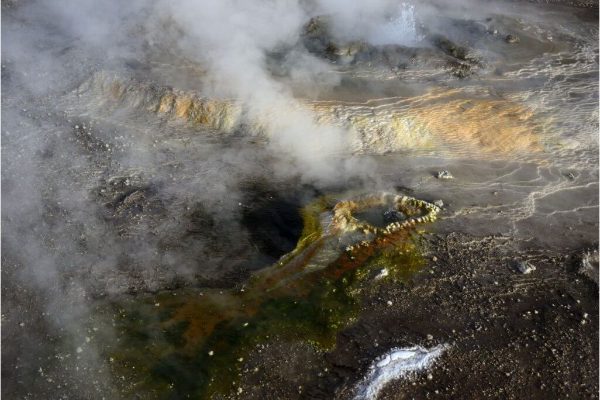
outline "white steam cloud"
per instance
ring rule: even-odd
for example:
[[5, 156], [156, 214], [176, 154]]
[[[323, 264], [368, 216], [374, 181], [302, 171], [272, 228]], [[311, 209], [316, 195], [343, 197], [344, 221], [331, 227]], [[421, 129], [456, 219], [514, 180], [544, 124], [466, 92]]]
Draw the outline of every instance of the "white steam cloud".
[[[376, 35], [379, 42], [397, 40], [415, 41], [414, 25], [404, 30], [398, 24], [412, 18], [413, 8], [401, 8], [400, 13], [390, 14], [387, 10], [397, 10], [391, 1], [366, 2], [346, 4], [333, 1], [319, 1], [311, 7], [300, 1], [265, 0], [252, 2], [235, 0], [205, 1], [180, 0], [164, 2], [158, 7], [159, 15], [169, 16], [184, 34], [178, 44], [187, 56], [208, 68], [206, 87], [213, 96], [237, 99], [247, 107], [249, 121], [258, 121], [270, 136], [270, 146], [275, 153], [287, 155], [276, 170], [288, 173], [301, 171], [302, 176], [310, 180], [336, 180], [352, 172], [336, 157], [349, 151], [350, 133], [334, 126], [326, 126], [316, 123], [313, 114], [292, 96], [291, 88], [284, 83], [275, 79], [267, 67], [268, 53], [294, 48], [286, 58], [284, 65], [289, 66], [292, 81], [326, 86], [340, 83], [328, 70], [326, 63], [298, 47], [302, 29], [314, 12], [330, 15], [335, 29], [343, 36], [351, 37], [348, 27], [360, 27], [351, 35]], [[391, 33], [373, 28], [391, 15], [404, 19], [389, 21]]]
[[[45, 376], [34, 388], [52, 398], [55, 391], [89, 399], [112, 390], [104, 361], [94, 347], [94, 335], [113, 335], [109, 326], [105, 332], [90, 331], [87, 318], [98, 296], [120, 296], [130, 291], [159, 290], [180, 281], [197, 283], [211, 268], [234, 269], [250, 251], [252, 243], [241, 221], [245, 205], [243, 185], [249, 181], [297, 177], [318, 187], [356, 177], [372, 176], [370, 163], [349, 157], [351, 134], [341, 128], [317, 123], [311, 110], [293, 96], [293, 86], [312, 86], [316, 93], [341, 83], [328, 61], [315, 57], [302, 44], [302, 30], [312, 17], [327, 13], [333, 22], [334, 35], [368, 38], [376, 19], [383, 23], [394, 15], [394, 1], [362, 2], [348, 8], [345, 2], [295, 0], [151, 1], [44, 1], [3, 2], [2, 85], [2, 181], [3, 275], [10, 296], [3, 326], [14, 344], [3, 356], [9, 364], [20, 364], [7, 379], [26, 382], [40, 368]], [[79, 97], [77, 88], [101, 71], [108, 71], [126, 82], [154, 83], [163, 62], [172, 76], [156, 85], [182, 84], [178, 88], [205, 97], [229, 100], [241, 104], [245, 114], [239, 130], [251, 130], [254, 123], [267, 137], [267, 148], [205, 138], [194, 135], [193, 128], [170, 125], [138, 110], [119, 110], [106, 116]], [[43, 343], [53, 333], [61, 351], [49, 345], [38, 351], [29, 351], [32, 343]], [[90, 382], [101, 376], [102, 383], [56, 388], [52, 381]], [[203, 74], [177, 75], [180, 62], [194, 65]], [[286, 77], [277, 77], [268, 61], [278, 54]], [[37, 299], [34, 305], [20, 299], [18, 293]], [[19, 323], [33, 315], [40, 317], [35, 322]], [[360, 26], [359, 31], [348, 31], [347, 26]]]

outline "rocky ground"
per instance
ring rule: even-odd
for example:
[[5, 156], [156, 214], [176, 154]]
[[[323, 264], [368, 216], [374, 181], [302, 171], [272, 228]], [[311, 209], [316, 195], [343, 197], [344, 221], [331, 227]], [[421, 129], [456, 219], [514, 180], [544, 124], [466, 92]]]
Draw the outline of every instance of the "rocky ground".
[[[428, 348], [438, 344], [448, 345], [447, 350], [430, 369], [393, 382], [386, 387], [379, 398], [399, 399], [458, 398], [464, 399], [501, 398], [509, 399], [598, 398], [598, 285], [580, 269], [584, 249], [567, 253], [537, 248], [517, 250], [513, 239], [506, 237], [475, 237], [455, 233], [446, 235], [430, 233], [425, 235], [427, 265], [409, 281], [402, 284], [378, 282], [365, 294], [359, 320], [339, 333], [335, 349], [327, 352], [302, 342], [290, 342], [282, 338], [275, 338], [258, 346], [249, 356], [236, 383], [237, 391], [226, 397], [248, 399], [350, 399], [373, 359], [388, 349], [418, 344]], [[60, 369], [51, 368], [49, 373], [40, 367], [37, 387], [46, 386], [46, 394], [60, 396], [72, 390], [77, 393], [95, 386], [98, 392], [83, 391], [90, 396], [110, 393], [110, 385], [100, 379], [93, 385], [82, 385], [74, 378], [83, 376], [89, 379], [103, 371], [75, 371], [73, 376], [55, 373], [75, 368], [81, 361], [55, 354], [47, 344], [58, 343], [59, 337], [47, 323], [37, 296], [22, 287], [10, 287], [10, 292], [21, 300], [2, 317], [10, 319], [21, 317], [23, 326], [12, 335], [13, 347], [4, 350], [3, 360], [17, 366], [15, 370], [3, 369], [3, 378], [19, 382], [21, 369], [24, 373], [34, 365], [62, 364]], [[46, 356], [31, 359], [25, 352], [44, 331], [45, 344], [34, 354]], [[514, 262], [526, 260], [537, 269], [527, 274], [519, 272]], [[8, 260], [2, 259], [8, 279], [14, 270]], [[597, 259], [590, 264], [598, 276]], [[21, 398], [38, 398], [33, 392]]]
[[[500, 398], [511, 399], [598, 398], [598, 319], [597, 284], [578, 272], [582, 252], [564, 253], [532, 248], [525, 252], [514, 250], [514, 240], [504, 237], [475, 237], [458, 234], [441, 235], [431, 234], [426, 239], [428, 264], [412, 281], [402, 285], [381, 284], [375, 287], [364, 300], [359, 321], [339, 334], [336, 349], [327, 353], [320, 352], [305, 344], [291, 344], [275, 341], [257, 349], [247, 363], [247, 372], [240, 377], [242, 398], [291, 399], [347, 399], [353, 397], [353, 390], [372, 361], [387, 349], [418, 344], [427, 347], [437, 344], [448, 344], [449, 348], [430, 370], [390, 383], [380, 395], [382, 399], [460, 398], [465, 399]], [[537, 268], [529, 274], [522, 274], [515, 269], [514, 261], [526, 259]]]

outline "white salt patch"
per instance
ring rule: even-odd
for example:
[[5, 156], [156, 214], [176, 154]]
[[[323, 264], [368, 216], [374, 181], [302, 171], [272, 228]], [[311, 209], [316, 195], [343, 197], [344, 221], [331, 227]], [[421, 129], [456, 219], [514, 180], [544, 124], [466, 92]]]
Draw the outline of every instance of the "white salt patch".
[[411, 374], [428, 368], [447, 348], [445, 345], [439, 345], [429, 349], [418, 346], [407, 348], [396, 348], [392, 349], [387, 353], [377, 358], [372, 364], [367, 375], [358, 386], [356, 392], [355, 400], [375, 400], [384, 386], [393, 380], [405, 377]]
[[391, 360], [391, 357], [388, 355], [386, 355], [381, 361], [377, 362], [376, 367], [380, 368], [385, 366], [389, 364]]

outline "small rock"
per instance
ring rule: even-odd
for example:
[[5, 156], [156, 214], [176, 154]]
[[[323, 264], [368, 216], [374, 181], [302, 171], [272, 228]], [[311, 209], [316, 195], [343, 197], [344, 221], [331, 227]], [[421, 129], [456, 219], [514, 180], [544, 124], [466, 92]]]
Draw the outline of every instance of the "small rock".
[[430, 372], [428, 375], [427, 373], [427, 378], [428, 380], [432, 380], [433, 378], [433, 376]]
[[505, 41], [510, 44], [515, 44], [520, 42], [520, 38], [517, 35], [509, 34], [505, 37]]
[[429, 334], [428, 333], [426, 337], [428, 341], [434, 340], [433, 339], [433, 335]]
[[377, 280], [381, 279], [389, 275], [389, 272], [387, 268], [384, 268], [379, 271], [379, 272], [375, 277], [374, 279]]
[[389, 300], [388, 299], [387, 304], [388, 306], [392, 306], [393, 304], [393, 302]]
[[439, 171], [436, 176], [439, 179], [454, 179], [453, 175], [448, 171], [446, 170], [441, 170], [443, 171]]
[[212, 350], [208, 352], [208, 354], [209, 356], [213, 356], [214, 354], [214, 350], [213, 352]]
[[579, 268], [578, 273], [586, 277], [598, 285], [599, 265], [599, 254], [597, 249], [593, 251], [585, 252], [581, 256]]
[[536, 267], [527, 261], [518, 261], [516, 264], [516, 268], [520, 273], [524, 274], [528, 274], [536, 270]]
[[575, 180], [575, 175], [571, 172], [569, 172], [566, 176], [568, 179], [572, 181]]
[[440, 200], [436, 200], [432, 203], [439, 208], [443, 208], [444, 207], [444, 203], [440, 198]]

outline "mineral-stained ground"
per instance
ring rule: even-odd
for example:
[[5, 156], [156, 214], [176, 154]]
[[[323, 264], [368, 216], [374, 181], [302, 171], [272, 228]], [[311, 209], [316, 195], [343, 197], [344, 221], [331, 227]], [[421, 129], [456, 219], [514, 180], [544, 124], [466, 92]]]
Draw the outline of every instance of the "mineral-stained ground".
[[403, 2], [265, 1], [48, 2], [2, 1], [2, 396], [11, 399], [598, 399], [598, 2], [450, 1]]

